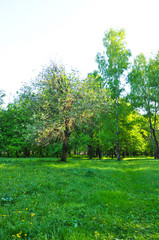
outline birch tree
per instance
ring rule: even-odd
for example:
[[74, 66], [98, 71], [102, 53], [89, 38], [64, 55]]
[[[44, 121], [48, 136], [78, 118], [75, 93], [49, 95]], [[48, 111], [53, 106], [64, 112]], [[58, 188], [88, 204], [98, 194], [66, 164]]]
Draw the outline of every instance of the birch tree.
[[105, 48], [105, 52], [101, 54], [102, 53], [98, 53], [96, 57], [96, 60], [98, 64], [98, 67], [103, 79], [103, 85], [107, 87], [111, 92], [111, 96], [114, 101], [114, 105], [116, 124], [116, 146], [117, 160], [121, 160], [120, 155], [119, 130], [119, 99], [121, 95], [121, 93], [123, 89], [121, 86], [121, 80], [123, 76], [125, 70], [127, 70], [129, 65], [129, 58], [131, 55], [131, 53], [129, 49], [127, 49], [125, 39], [125, 31], [122, 29], [118, 31], [116, 31], [112, 29], [110, 29], [110, 30], [106, 32], [103, 40], [103, 44]]

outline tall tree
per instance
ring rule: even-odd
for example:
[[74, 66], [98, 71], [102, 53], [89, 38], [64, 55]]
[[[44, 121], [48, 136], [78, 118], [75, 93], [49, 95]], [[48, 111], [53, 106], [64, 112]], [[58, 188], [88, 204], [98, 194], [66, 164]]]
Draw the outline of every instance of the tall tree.
[[127, 49], [125, 39], [125, 31], [122, 29], [118, 31], [116, 31], [112, 29], [110, 29], [110, 30], [106, 32], [103, 40], [103, 44], [106, 49], [104, 53], [103, 54], [99, 53], [98, 53], [96, 57], [96, 62], [97, 60], [99, 70], [102, 76], [104, 85], [111, 91], [111, 95], [113, 100], [114, 100], [114, 104], [116, 124], [116, 144], [117, 160], [121, 160], [120, 155], [119, 134], [119, 98], [123, 89], [121, 86], [121, 80], [123, 76], [125, 70], [127, 70], [129, 63], [129, 58], [131, 55], [131, 53], [129, 49]]
[[156, 126], [157, 114], [159, 106], [159, 54], [153, 59], [147, 60], [143, 53], [141, 54], [135, 58], [134, 63], [132, 67], [132, 69], [128, 76], [128, 82], [130, 83], [131, 89], [130, 97], [131, 101], [135, 108], [139, 108], [139, 109], [143, 110], [143, 114], [148, 118], [150, 128], [151, 138], [155, 158], [159, 158], [159, 147], [155, 128]]

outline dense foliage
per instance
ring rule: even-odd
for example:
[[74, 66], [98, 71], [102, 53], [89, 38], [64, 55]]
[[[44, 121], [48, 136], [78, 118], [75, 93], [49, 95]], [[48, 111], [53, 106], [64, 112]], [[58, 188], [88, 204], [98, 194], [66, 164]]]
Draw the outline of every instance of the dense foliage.
[[[7, 156], [15, 157], [26, 156], [41, 156], [45, 157], [54, 156], [58, 157], [65, 162], [68, 155], [87, 155], [89, 158], [107, 156], [116, 157], [119, 161], [124, 156], [149, 155], [159, 158], [159, 117], [158, 113], [159, 107], [159, 52], [153, 57], [148, 59], [142, 54], [136, 57], [133, 64], [130, 64], [131, 51], [126, 47], [125, 37], [125, 33], [123, 29], [116, 31], [112, 29], [105, 33], [103, 41], [105, 52], [97, 54], [96, 59], [98, 64], [99, 70], [89, 74], [86, 79], [81, 79], [76, 71], [68, 73], [63, 66], [52, 63], [47, 67], [45, 67], [37, 77], [30, 85], [26, 85], [18, 92], [13, 102], [8, 104], [6, 108], [2, 108], [4, 94], [2, 90], [0, 92], [0, 156]], [[130, 95], [125, 92], [126, 81], [130, 88]]]

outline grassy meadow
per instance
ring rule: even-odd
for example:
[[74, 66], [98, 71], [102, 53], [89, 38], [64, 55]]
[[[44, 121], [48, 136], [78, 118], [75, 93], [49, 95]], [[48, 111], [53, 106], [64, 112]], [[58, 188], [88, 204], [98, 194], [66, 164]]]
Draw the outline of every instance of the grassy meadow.
[[4, 158], [0, 158], [0, 240], [18, 239], [59, 240], [108, 240], [112, 239], [116, 240], [151, 239], [159, 239], [159, 160], [155, 160], [151, 158], [125, 159], [120, 162], [108, 159], [100, 160], [85, 160], [69, 159], [67, 163], [59, 163], [56, 159], [50, 158], [43, 159], [33, 158], [28, 159]]

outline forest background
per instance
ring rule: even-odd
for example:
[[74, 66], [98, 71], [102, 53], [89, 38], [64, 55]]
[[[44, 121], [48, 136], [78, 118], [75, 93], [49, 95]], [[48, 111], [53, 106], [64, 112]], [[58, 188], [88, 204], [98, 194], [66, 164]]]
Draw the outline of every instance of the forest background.
[[[132, 61], [131, 56], [131, 52], [127, 47], [125, 39], [125, 31], [122, 29], [118, 30], [110, 29], [104, 33], [103, 43], [105, 50], [103, 53], [97, 53], [96, 58], [98, 65], [98, 71], [91, 72], [84, 80], [76, 70], [67, 71], [64, 66], [52, 61], [49, 66], [45, 66], [36, 78], [29, 84], [24, 84], [22, 88], [18, 91], [13, 101], [4, 108], [3, 101], [5, 94], [1, 89], [0, 130], [0, 155], [11, 157], [33, 156], [50, 157], [57, 156], [65, 163], [68, 155], [84, 155], [90, 158], [106, 156], [115, 157], [119, 160], [126, 156], [131, 156], [148, 155], [159, 159], [159, 148], [158, 144], [159, 138], [159, 117], [158, 113], [159, 107], [159, 52], [148, 58], [141, 53]], [[129, 92], [124, 90], [129, 88]]]

